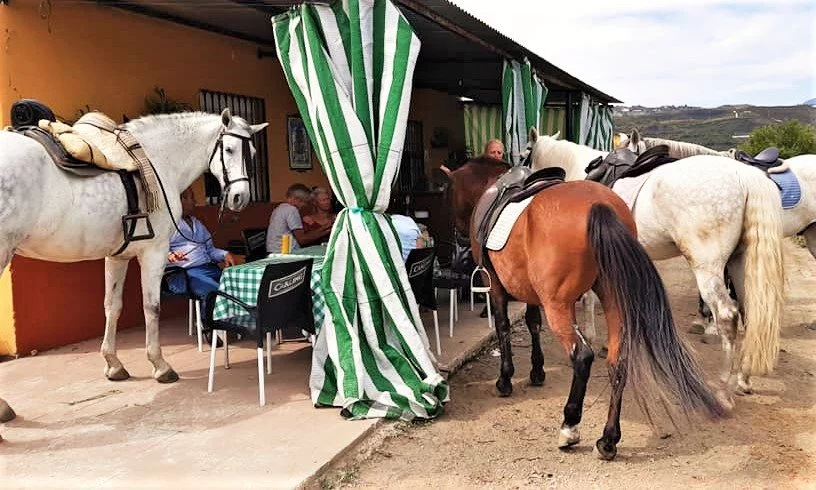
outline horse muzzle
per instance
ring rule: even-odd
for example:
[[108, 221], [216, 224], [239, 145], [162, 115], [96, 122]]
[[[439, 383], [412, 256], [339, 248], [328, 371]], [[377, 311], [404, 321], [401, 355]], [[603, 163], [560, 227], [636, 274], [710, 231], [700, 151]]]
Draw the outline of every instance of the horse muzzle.
[[240, 212], [250, 203], [250, 194], [249, 183], [245, 181], [241, 181], [239, 182], [233, 182], [227, 190], [224, 203], [229, 210], [233, 212]]

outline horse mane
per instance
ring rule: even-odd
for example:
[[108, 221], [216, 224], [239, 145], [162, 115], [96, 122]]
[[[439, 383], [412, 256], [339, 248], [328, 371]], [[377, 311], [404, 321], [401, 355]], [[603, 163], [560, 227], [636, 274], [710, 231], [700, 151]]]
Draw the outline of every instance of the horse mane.
[[487, 179], [496, 175], [496, 171], [499, 170], [503, 172], [510, 168], [510, 164], [504, 161], [485, 156], [481, 156], [469, 159], [459, 168], [462, 168], [469, 164], [473, 164], [471, 167], [474, 176]]
[[[143, 116], [129, 121], [124, 125], [130, 129], [138, 131], [164, 121], [173, 121], [184, 122], [200, 118], [209, 117], [221, 117], [217, 114], [200, 111], [188, 111], [183, 112], [164, 114], [158, 114]], [[250, 127], [249, 123], [241, 117], [233, 115], [232, 119], [234, 123], [249, 131]]]
[[711, 149], [702, 145], [674, 140], [658, 138], [650, 138], [646, 137], [642, 139], [648, 149], [661, 144], [669, 146], [669, 155], [678, 158], [684, 158], [697, 155], [717, 155], [722, 157], [725, 153]]

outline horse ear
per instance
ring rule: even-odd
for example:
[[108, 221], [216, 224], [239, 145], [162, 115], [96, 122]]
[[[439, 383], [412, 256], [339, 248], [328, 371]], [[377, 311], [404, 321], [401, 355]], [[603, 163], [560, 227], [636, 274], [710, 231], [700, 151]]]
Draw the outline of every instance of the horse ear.
[[532, 142], [536, 142], [538, 138], [538, 132], [537, 128], [533, 126], [533, 127], [530, 128], [529, 137], [529, 141]]
[[231, 112], [230, 112], [229, 108], [225, 108], [221, 113], [221, 117], [222, 123], [224, 127], [229, 127], [230, 124], [232, 120]]
[[255, 134], [267, 127], [270, 124], [267, 122], [265, 123], [255, 125], [251, 125], [251, 134]]
[[560, 130], [555, 133], [550, 137], [555, 140], [559, 140], [560, 138]]
[[630, 136], [630, 145], [637, 147], [641, 140], [641, 136], [637, 128], [634, 128], [631, 133]]

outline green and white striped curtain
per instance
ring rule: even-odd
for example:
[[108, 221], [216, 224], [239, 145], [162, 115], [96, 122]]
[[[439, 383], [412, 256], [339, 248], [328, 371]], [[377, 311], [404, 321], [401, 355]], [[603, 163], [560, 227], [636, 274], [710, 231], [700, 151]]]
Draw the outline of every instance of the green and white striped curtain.
[[322, 284], [327, 306], [326, 319], [315, 340], [310, 385], [314, 405], [343, 407], [342, 415], [352, 418], [388, 417], [406, 420], [436, 417], [449, 397], [448, 386], [437, 370], [407, 277], [396, 232], [386, 214], [392, 183], [397, 175], [402, 154], [415, 64], [421, 43], [400, 11], [389, 0], [345, 0], [326, 5], [304, 4], [272, 19], [278, 55], [301, 115], [334, 192], [345, 208], [340, 212], [332, 232], [322, 272]]
[[464, 107], [463, 111], [464, 115], [465, 137], [466, 149], [470, 156], [477, 156], [482, 154], [488, 141], [494, 139], [503, 140], [502, 108], [498, 105], [484, 105], [467, 103]]
[[604, 151], [612, 151], [613, 127], [612, 107], [592, 102], [590, 97], [586, 94], [583, 94], [580, 104], [576, 111], [578, 116], [575, 119], [575, 123], [578, 127], [575, 132], [578, 138], [577, 143]]
[[540, 123], [541, 111], [547, 96], [548, 90], [533, 71], [529, 60], [525, 58], [523, 64], [513, 60], [504, 60], [502, 93], [504, 128], [504, 140], [507, 158], [513, 165], [521, 164], [520, 152], [525, 149], [528, 142], [530, 128], [535, 127]]
[[540, 134], [551, 136], [559, 132], [563, 138], [566, 134], [566, 111], [564, 108], [548, 107], [542, 108], [540, 124], [538, 128]]

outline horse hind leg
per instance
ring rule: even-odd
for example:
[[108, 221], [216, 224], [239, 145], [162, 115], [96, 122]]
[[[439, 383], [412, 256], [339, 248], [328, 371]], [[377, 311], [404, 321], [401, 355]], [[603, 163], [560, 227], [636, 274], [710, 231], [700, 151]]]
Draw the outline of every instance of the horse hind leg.
[[163, 249], [154, 249], [143, 252], [139, 257], [139, 261], [141, 269], [141, 280], [143, 295], [143, 307], [145, 319], [146, 335], [146, 347], [148, 360], [153, 364], [153, 376], [159, 383], [172, 383], [179, 379], [178, 375], [163, 357], [160, 346], [159, 335], [160, 291], [161, 277], [166, 263], [167, 247]]
[[545, 304], [545, 311], [548, 324], [571, 359], [573, 367], [573, 378], [568, 398], [564, 408], [564, 417], [558, 438], [558, 447], [563, 449], [574, 445], [580, 442], [579, 425], [582, 419], [583, 405], [592, 364], [594, 360], [594, 353], [582, 332], [575, 322], [575, 312], [574, 301], [552, 301]]
[[[727, 270], [730, 277], [733, 288], [740, 303], [744, 300], [745, 296], [744, 273], [744, 256], [740, 254], [732, 256], [727, 265]], [[736, 378], [736, 392], [742, 394], [751, 394], [753, 390], [750, 378], [750, 374], [742, 367], [742, 363], [740, 363], [741, 366]]]
[[105, 332], [101, 348], [101, 353], [106, 363], [104, 374], [110, 381], [119, 381], [128, 379], [130, 375], [124, 367], [116, 354], [116, 341], [117, 327], [123, 304], [122, 298], [125, 279], [129, 261], [110, 257], [105, 259], [105, 296], [104, 303], [106, 319]]
[[531, 336], [531, 361], [530, 384], [533, 386], [542, 386], [545, 380], [546, 373], [543, 368], [543, 354], [540, 341], [540, 333], [542, 322], [540, 307], [535, 305], [526, 305], [525, 321]]
[[[512, 395], [512, 378], [514, 374], [514, 367], [512, 358], [511, 337], [511, 327], [507, 313], [507, 306], [508, 302], [506, 293], [501, 286], [495, 275], [491, 273], [492, 287], [487, 301], [491, 301], [495, 308], [493, 312], [495, 321], [495, 328], [501, 356], [501, 360], [500, 375], [496, 383], [496, 387], [500, 396], [504, 397]], [[542, 365], [543, 363], [543, 353], [542, 355]], [[543, 373], [541, 380], [543, 383]]]
[[719, 333], [725, 355], [721, 378], [723, 382], [730, 382], [734, 364], [734, 352], [737, 332], [738, 310], [737, 303], [731, 297], [723, 279], [724, 264], [696, 264], [693, 269], [700, 293], [712, 312], [715, 324]]

